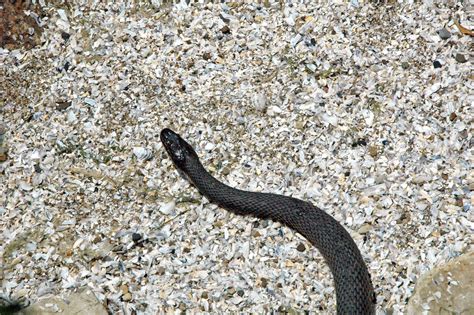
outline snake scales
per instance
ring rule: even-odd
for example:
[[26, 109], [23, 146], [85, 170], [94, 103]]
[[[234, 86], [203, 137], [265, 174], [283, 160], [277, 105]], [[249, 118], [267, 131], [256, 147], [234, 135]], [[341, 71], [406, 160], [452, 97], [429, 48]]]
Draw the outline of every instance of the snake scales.
[[250, 215], [280, 222], [297, 231], [310, 241], [322, 254], [333, 275], [336, 290], [337, 314], [375, 314], [375, 295], [368, 270], [354, 241], [344, 227], [328, 214], [308, 202], [290, 197], [268, 193], [249, 192], [233, 188], [222, 183], [210, 175], [201, 164], [197, 155], [192, 146], [170, 129], [163, 129], [160, 136], [163, 144], [177, 169], [182, 172], [197, 189], [212, 202], [230, 211], [240, 215]]

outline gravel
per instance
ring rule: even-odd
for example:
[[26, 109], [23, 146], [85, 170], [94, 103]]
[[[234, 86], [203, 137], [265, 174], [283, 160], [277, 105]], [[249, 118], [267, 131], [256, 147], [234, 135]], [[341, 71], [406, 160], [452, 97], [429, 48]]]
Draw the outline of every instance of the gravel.
[[194, 145], [207, 169], [226, 183], [243, 189], [285, 194], [313, 202], [331, 214], [351, 232], [366, 260], [376, 288], [379, 313], [402, 314], [421, 274], [472, 249], [474, 185], [472, 146], [473, 96], [472, 36], [460, 33], [453, 20], [455, 16], [466, 29], [473, 29], [472, 9], [457, 1], [413, 3], [407, 0], [378, 5], [355, 0], [292, 5], [266, 0], [260, 5], [231, 2], [226, 4], [160, 5], [153, 1], [146, 4], [95, 4], [76, 0], [65, 5], [39, 2], [43, 7], [41, 44], [33, 48], [0, 48], [0, 243], [3, 295], [34, 301], [48, 294], [62, 296], [81, 287], [89, 287], [113, 314], [143, 314], [179, 310], [194, 312], [263, 312], [271, 310], [314, 310], [322, 314], [335, 312], [335, 297], [331, 274], [318, 252], [300, 235], [277, 223], [232, 215], [205, 200], [175, 170], [158, 140], [162, 128], [171, 127]]

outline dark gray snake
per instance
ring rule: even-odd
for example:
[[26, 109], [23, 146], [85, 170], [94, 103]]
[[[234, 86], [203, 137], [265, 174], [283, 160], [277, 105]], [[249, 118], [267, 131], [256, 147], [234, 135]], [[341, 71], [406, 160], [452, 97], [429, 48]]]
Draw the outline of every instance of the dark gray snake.
[[201, 164], [197, 155], [192, 146], [170, 129], [163, 129], [160, 136], [163, 144], [177, 169], [182, 172], [197, 189], [212, 202], [234, 213], [241, 215], [251, 215], [280, 222], [302, 234], [306, 238], [320, 251], [330, 268], [334, 278], [336, 293], [338, 314], [375, 314], [375, 295], [367, 267], [355, 243], [348, 232], [330, 215], [309, 203], [295, 198], [269, 193], [248, 192], [230, 187], [220, 182], [209, 174]]

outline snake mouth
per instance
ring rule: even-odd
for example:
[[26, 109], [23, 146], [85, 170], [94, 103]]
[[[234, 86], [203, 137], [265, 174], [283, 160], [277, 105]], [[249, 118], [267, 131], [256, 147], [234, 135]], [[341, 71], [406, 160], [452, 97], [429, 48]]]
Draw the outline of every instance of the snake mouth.
[[185, 166], [186, 157], [191, 155], [187, 147], [187, 143], [176, 133], [168, 128], [166, 128], [161, 131], [160, 136], [162, 143], [171, 159], [176, 166], [181, 169]]
[[174, 154], [172, 153], [175, 152], [180, 146], [180, 139], [179, 135], [170, 129], [166, 128], [161, 131], [160, 136], [161, 141], [167, 152], [170, 156], [171, 158]]

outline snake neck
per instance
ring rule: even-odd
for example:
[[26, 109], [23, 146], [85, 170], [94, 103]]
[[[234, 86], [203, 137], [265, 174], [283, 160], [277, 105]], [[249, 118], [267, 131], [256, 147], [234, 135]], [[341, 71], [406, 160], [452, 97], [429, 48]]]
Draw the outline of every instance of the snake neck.
[[229, 196], [233, 195], [236, 189], [233, 188], [221, 182], [211, 175], [204, 167], [199, 160], [193, 160], [187, 165], [186, 170], [182, 171], [185, 176], [199, 191], [203, 195], [207, 198], [212, 202], [215, 202], [227, 209], [229, 209], [226, 205], [222, 203], [221, 195], [226, 194]]
[[[264, 219], [273, 219], [281, 222], [285, 224], [289, 224], [289, 222], [284, 222], [284, 217], [276, 219], [274, 211], [263, 211], [274, 203], [276, 207], [281, 198], [289, 198], [280, 195], [263, 193], [252, 192], [246, 191], [231, 187], [218, 180], [209, 173], [200, 162], [195, 160], [190, 167], [183, 171], [188, 179], [199, 191], [203, 195], [211, 202], [217, 204], [221, 207], [234, 213], [241, 215], [252, 215]], [[266, 199], [261, 199], [262, 195], [270, 196]], [[301, 203], [303, 201], [290, 198]], [[272, 200], [274, 202], [268, 202]]]

